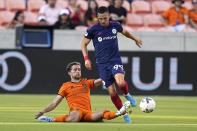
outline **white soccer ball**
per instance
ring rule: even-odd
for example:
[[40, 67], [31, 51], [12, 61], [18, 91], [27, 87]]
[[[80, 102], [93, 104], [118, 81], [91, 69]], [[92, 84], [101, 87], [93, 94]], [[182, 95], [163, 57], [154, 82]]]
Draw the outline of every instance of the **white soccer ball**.
[[156, 107], [156, 103], [155, 102], [152, 98], [148, 97], [143, 98], [140, 102], [140, 108], [143, 112], [148, 113], [152, 112], [155, 108]]

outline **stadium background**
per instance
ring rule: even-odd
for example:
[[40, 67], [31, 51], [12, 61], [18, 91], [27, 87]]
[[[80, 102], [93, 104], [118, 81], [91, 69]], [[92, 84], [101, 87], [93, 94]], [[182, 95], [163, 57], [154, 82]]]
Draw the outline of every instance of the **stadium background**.
[[[126, 72], [126, 79], [129, 83], [130, 89], [134, 94], [139, 95], [196, 95], [196, 80], [197, 64], [196, 60], [197, 54], [195, 51], [197, 50], [196, 42], [197, 40], [196, 33], [181, 32], [177, 33], [170, 32], [132, 32], [138, 37], [142, 39], [143, 43], [143, 48], [137, 48], [134, 42], [120, 35], [119, 36], [119, 41], [120, 51]], [[62, 31], [54, 30], [54, 41], [52, 49], [25, 49], [21, 48], [19, 49], [15, 47], [15, 30], [2, 30], [0, 35], [1, 39], [0, 51], [1, 57], [7, 52], [15, 51], [25, 55], [30, 62], [32, 70], [30, 79], [26, 86], [19, 90], [10, 91], [0, 88], [0, 93], [33, 93], [44, 94], [46, 93], [55, 94], [58, 90], [64, 81], [69, 81], [69, 78], [65, 72], [65, 65], [72, 61], [80, 61], [82, 64], [83, 76], [89, 78], [99, 78], [94, 59], [94, 55], [92, 43], [88, 47], [90, 51], [90, 57], [93, 63], [93, 71], [87, 71], [84, 67], [84, 63], [81, 51], [80, 50], [80, 43], [83, 37], [84, 31]], [[24, 63], [16, 57], [5, 58], [8, 65], [8, 75], [6, 81], [3, 83], [14, 85], [22, 81], [26, 73]], [[139, 78], [141, 82], [146, 85], [147, 89], [142, 89], [140, 85], [136, 83], [132, 79], [132, 75], [135, 75], [137, 70], [133, 68], [135, 62], [136, 64], [135, 58], [140, 59], [139, 66]], [[100, 88], [93, 90], [92, 94], [106, 94], [107, 92]], [[154, 80], [156, 80], [156, 74], [162, 77], [159, 84], [157, 83], [158, 88], [154, 86]], [[156, 63], [156, 59], [160, 58], [162, 62], [159, 66], [157, 72]], [[172, 68], [174, 57], [176, 60], [176, 69]], [[176, 89], [171, 89], [174, 83], [177, 85]], [[169, 81], [173, 81], [173, 74], [175, 83]], [[3, 68], [1, 68], [1, 75], [3, 71]], [[155, 89], [149, 89], [150, 87]]]

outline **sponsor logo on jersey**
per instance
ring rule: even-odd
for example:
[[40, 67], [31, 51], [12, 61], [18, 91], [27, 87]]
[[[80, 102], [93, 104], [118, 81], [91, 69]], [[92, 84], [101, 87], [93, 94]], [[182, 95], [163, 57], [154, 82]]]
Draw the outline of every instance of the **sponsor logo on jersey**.
[[102, 42], [102, 37], [98, 37], [98, 41], [101, 42]]
[[116, 36], [109, 36], [107, 37], [103, 37], [103, 40], [107, 40], [116, 39], [118, 37]]
[[118, 37], [116, 36], [107, 36], [109, 37], [105, 37], [101, 38], [103, 37], [98, 37], [98, 41], [101, 42], [105, 40], [109, 40], [116, 39]]

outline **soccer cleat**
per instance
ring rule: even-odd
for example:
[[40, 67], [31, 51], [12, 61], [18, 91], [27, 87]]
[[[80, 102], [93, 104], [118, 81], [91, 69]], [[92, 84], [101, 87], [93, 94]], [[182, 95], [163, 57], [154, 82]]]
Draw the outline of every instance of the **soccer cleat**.
[[129, 123], [128, 124], [133, 122], [131, 121], [129, 115], [127, 113], [123, 115], [125, 122], [125, 123]]
[[38, 118], [39, 121], [44, 122], [52, 122], [53, 118], [53, 117], [42, 116]]
[[126, 101], [121, 108], [121, 109], [116, 112], [116, 116], [119, 116], [125, 113], [126, 111], [130, 106], [130, 101]]
[[134, 107], [138, 106], [137, 105], [137, 102], [135, 98], [133, 98], [129, 93], [126, 95], [124, 95], [127, 100], [130, 101], [131, 105]]

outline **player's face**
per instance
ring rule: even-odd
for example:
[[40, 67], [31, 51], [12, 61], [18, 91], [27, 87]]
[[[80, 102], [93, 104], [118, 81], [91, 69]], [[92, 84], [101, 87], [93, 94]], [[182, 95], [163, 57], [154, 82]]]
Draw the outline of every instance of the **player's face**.
[[56, 2], [56, 0], [48, 0], [48, 4], [51, 6], [55, 6]]
[[109, 12], [108, 14], [107, 12], [102, 14], [98, 13], [98, 17], [97, 15], [98, 19], [98, 20], [101, 26], [106, 27], [109, 25], [109, 18], [110, 20]]
[[24, 23], [24, 19], [25, 19], [24, 13], [21, 13], [18, 17], [17, 19], [19, 23]]
[[74, 65], [73, 64], [72, 69], [69, 73], [69, 75], [70, 75], [72, 79], [78, 80], [81, 79], [81, 69], [80, 65]]
[[176, 0], [175, 2], [175, 6], [181, 7], [182, 3], [182, 1], [180, 0]]
[[116, 7], [120, 8], [122, 6], [123, 2], [123, 0], [115, 0], [114, 3]]

